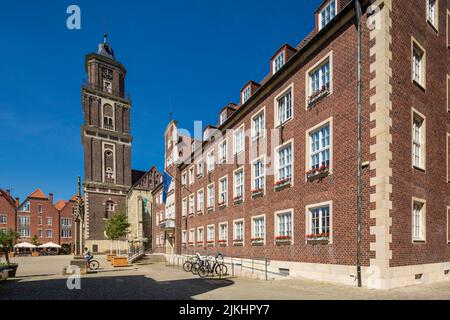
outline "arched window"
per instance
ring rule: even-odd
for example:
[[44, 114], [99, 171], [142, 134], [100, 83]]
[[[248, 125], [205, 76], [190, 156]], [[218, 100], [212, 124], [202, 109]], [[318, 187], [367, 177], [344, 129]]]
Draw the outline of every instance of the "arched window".
[[106, 220], [113, 212], [114, 214], [115, 209], [115, 205], [113, 201], [111, 200], [107, 200], [105, 204], [105, 216]]
[[104, 169], [105, 167], [104, 178], [106, 183], [115, 183], [115, 176], [114, 167], [115, 169], [114, 162], [114, 150], [113, 146], [105, 145], [104, 156]]
[[114, 130], [114, 120], [113, 122], [114, 116], [114, 111], [112, 106], [108, 104], [105, 104], [103, 107], [103, 128], [110, 130]]

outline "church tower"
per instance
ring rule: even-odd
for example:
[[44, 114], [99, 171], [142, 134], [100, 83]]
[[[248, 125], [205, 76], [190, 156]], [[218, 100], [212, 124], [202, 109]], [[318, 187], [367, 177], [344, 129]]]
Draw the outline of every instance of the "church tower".
[[85, 246], [94, 252], [102, 252], [110, 250], [110, 243], [105, 236], [105, 223], [113, 214], [119, 210], [125, 213], [125, 205], [126, 195], [132, 183], [131, 162], [131, 151], [132, 137], [130, 131], [130, 117], [131, 101], [125, 94], [125, 85], [126, 69], [120, 62], [116, 61], [112, 47], [108, 43], [106, 33], [103, 42], [99, 44], [97, 53], [88, 54], [85, 58], [85, 68], [88, 80], [82, 87], [82, 106], [84, 122], [82, 126], [82, 141], [84, 153], [85, 179], [84, 183], [85, 205]]

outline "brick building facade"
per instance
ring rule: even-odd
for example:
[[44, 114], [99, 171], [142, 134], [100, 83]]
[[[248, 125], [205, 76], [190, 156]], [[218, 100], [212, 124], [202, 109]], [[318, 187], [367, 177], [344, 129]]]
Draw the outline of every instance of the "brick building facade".
[[[357, 39], [355, 0], [326, 0], [316, 11], [316, 27], [297, 47], [283, 45], [270, 60], [270, 74], [259, 83], [251, 81], [240, 90], [240, 104], [230, 103], [221, 110], [217, 126], [208, 126], [201, 144], [194, 144], [191, 155], [174, 160], [171, 149], [179, 143], [173, 121], [166, 129], [166, 170], [174, 177], [166, 206], [154, 204], [162, 220], [173, 217], [172, 237], [162, 236], [163, 244], [155, 242], [157, 250], [178, 254], [223, 252], [227, 256], [269, 258], [271, 271], [287, 270], [292, 275], [355, 285], [357, 253]], [[411, 6], [409, 0], [362, 1], [361, 56], [361, 255], [363, 285], [373, 288], [387, 288], [442, 280], [450, 277], [450, 190], [449, 163], [450, 116], [449, 112], [450, 58], [449, 44], [450, 1], [420, 0], [421, 6]], [[155, 234], [163, 234], [159, 221], [155, 221]], [[161, 191], [156, 189], [156, 201]]]
[[9, 190], [0, 189], [0, 232], [5, 232], [10, 229], [16, 230], [17, 216], [17, 205], [16, 200], [11, 195]]

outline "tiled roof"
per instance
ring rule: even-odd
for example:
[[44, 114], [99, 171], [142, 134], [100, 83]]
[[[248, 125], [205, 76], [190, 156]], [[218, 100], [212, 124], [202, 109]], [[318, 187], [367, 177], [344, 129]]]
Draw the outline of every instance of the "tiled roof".
[[47, 199], [48, 197], [44, 194], [42, 190], [39, 189], [35, 190], [31, 195], [30, 193], [29, 197], [32, 198]]
[[61, 210], [66, 206], [67, 202], [64, 200], [59, 200], [54, 206], [56, 209], [60, 211]]
[[6, 191], [2, 189], [0, 189], [0, 195], [3, 195], [8, 202], [10, 202], [10, 204], [14, 207], [16, 207], [16, 205], [15, 201], [11, 195]]

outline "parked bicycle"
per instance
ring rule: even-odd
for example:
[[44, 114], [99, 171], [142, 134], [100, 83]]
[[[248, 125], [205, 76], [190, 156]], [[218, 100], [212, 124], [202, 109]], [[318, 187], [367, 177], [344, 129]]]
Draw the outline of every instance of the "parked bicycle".
[[226, 275], [228, 271], [226, 266], [223, 261], [223, 255], [219, 253], [216, 257], [209, 256], [199, 268], [198, 271], [198, 275], [201, 277], [213, 276], [215, 273], [220, 278]]

